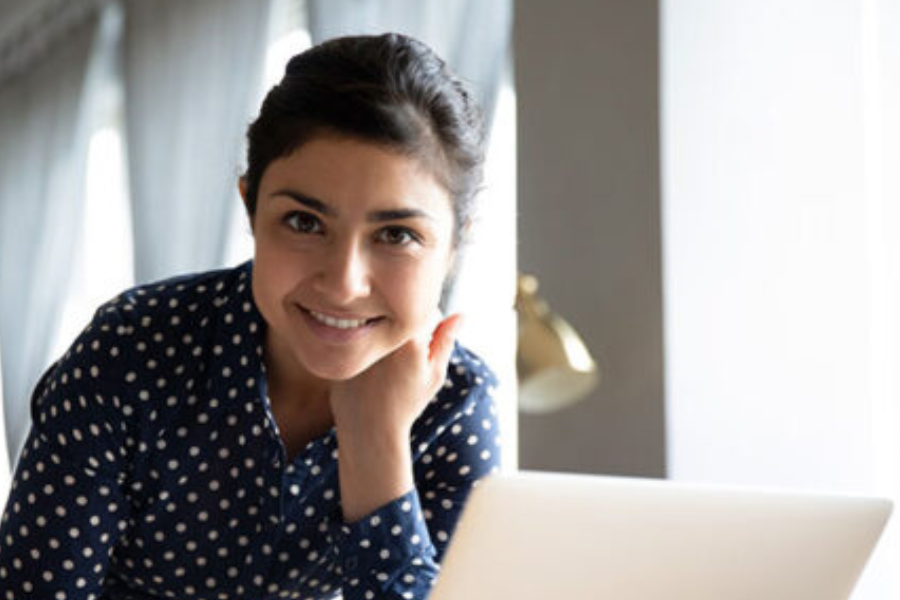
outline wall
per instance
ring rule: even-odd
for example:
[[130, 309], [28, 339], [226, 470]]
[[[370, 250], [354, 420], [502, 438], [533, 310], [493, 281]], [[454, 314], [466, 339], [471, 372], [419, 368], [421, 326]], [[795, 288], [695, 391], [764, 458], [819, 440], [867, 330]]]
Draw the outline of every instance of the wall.
[[649, 476], [665, 475], [665, 463], [658, 117], [658, 3], [646, 0], [624, 2], [517, 0], [514, 31], [515, 70], [518, 110], [519, 269], [539, 276], [542, 296], [582, 333], [604, 372], [600, 389], [580, 404], [547, 416], [520, 415], [520, 464], [521, 468]]
[[[899, 4], [894, 0], [856, 0], [720, 3], [699, 0], [663, 1], [663, 166], [669, 467], [672, 478], [899, 496], [900, 388], [900, 235], [897, 94]], [[897, 532], [888, 531], [854, 598], [886, 600], [900, 595]]]
[[868, 395], [868, 228], [865, 189], [861, 16], [855, 1], [831, 2], [826, 9], [814, 0], [796, 0], [788, 7], [713, 8], [706, 2], [683, 2], [666, 14], [665, 162], [667, 293], [670, 381], [671, 466], [678, 477], [751, 480], [770, 483], [840, 484], [855, 489], [870, 478], [864, 458], [871, 416], [860, 410], [860, 398]]

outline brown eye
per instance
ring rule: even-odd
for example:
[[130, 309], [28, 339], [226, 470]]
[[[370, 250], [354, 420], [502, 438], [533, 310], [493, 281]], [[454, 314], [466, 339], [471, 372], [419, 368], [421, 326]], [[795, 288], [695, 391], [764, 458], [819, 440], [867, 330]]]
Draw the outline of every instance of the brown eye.
[[320, 233], [322, 229], [321, 221], [315, 216], [306, 212], [295, 211], [287, 214], [283, 220], [286, 225], [295, 232], [306, 234], [313, 234]]
[[405, 246], [411, 243], [421, 241], [419, 236], [415, 232], [405, 227], [393, 226], [381, 229], [377, 235], [379, 241], [390, 245], [401, 246]]

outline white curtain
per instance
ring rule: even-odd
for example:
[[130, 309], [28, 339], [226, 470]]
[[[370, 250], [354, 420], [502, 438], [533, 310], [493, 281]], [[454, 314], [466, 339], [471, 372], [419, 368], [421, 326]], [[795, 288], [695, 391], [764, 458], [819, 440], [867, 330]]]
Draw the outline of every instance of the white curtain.
[[412, 36], [428, 44], [450, 65], [454, 72], [473, 87], [485, 114], [486, 122], [490, 124], [508, 53], [512, 22], [512, 0], [307, 0], [309, 12], [309, 29], [314, 44], [333, 37], [354, 34], [375, 34], [390, 31]]
[[84, 180], [99, 66], [104, 62], [91, 60], [108, 45], [96, 10], [59, 34], [31, 65], [22, 65], [0, 82], [0, 347], [2, 351], [4, 412], [6, 447], [9, 460], [14, 463], [30, 423], [30, 392], [50, 360], [51, 342], [59, 321], [78, 239], [84, 200]]
[[9, 490], [11, 475], [11, 466], [9, 458], [10, 455], [6, 443], [6, 430], [3, 407], [4, 405], [4, 397], [2, 387], [2, 352], [0, 352], [0, 504], [7, 498]]
[[237, 183], [243, 152], [245, 130], [253, 115], [261, 81], [269, 27], [270, 0], [134, 0], [126, 3], [125, 52], [125, 97], [126, 139], [134, 229], [135, 279], [141, 283], [185, 272], [218, 267], [224, 260], [232, 203], [239, 202]]

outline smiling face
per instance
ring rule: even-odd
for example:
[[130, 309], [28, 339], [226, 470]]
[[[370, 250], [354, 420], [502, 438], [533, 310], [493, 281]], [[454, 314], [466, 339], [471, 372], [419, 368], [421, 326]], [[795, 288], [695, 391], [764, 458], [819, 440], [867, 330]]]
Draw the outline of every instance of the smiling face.
[[269, 163], [260, 181], [256, 211], [252, 221], [255, 243], [252, 293], [267, 324], [266, 353], [279, 363], [318, 379], [336, 381], [354, 377], [413, 337], [430, 334], [435, 324], [442, 285], [453, 258], [454, 217], [449, 195], [439, 183], [413, 159], [379, 145], [338, 137], [317, 137], [287, 156]]

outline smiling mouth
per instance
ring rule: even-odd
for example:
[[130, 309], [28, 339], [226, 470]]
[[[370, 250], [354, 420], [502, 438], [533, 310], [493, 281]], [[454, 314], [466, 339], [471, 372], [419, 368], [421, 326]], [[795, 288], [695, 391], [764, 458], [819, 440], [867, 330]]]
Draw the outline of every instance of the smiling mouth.
[[366, 319], [346, 319], [336, 318], [314, 310], [301, 307], [302, 310], [311, 316], [317, 321], [330, 327], [343, 330], [348, 330], [357, 329], [369, 325], [382, 319], [382, 317], [378, 317]]

